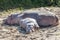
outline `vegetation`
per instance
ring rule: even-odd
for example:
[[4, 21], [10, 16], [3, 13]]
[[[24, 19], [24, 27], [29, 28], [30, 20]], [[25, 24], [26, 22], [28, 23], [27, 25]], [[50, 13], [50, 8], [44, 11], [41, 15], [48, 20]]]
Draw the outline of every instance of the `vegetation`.
[[0, 9], [4, 10], [16, 8], [21, 8], [19, 9], [26, 8], [30, 8], [37, 7], [41, 7], [44, 6], [42, 7], [51, 6], [58, 6], [59, 8], [60, 4], [60, 0], [0, 0]]

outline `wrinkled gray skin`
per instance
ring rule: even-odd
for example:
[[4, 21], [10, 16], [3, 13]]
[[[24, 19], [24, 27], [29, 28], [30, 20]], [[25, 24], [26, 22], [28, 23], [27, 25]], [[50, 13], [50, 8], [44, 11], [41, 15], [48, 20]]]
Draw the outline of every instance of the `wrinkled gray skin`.
[[13, 25], [14, 24], [19, 24], [19, 22], [21, 19], [22, 18], [23, 19], [29, 17], [27, 18], [31, 18], [35, 19], [40, 27], [45, 27], [48, 26], [46, 27], [51, 26], [55, 26], [59, 24], [59, 21], [57, 16], [53, 13], [48, 12], [48, 13], [45, 12], [43, 13], [39, 11], [34, 11], [36, 12], [31, 11], [33, 12], [29, 11], [31, 12], [27, 11], [26, 12], [24, 11], [23, 10], [22, 14], [14, 14], [11, 16], [9, 16], [5, 22], [5, 23]]
[[36, 21], [35, 19], [31, 18], [24, 18], [26, 19], [21, 19], [20, 22], [20, 27], [24, 28], [26, 31], [26, 33], [29, 33], [34, 31], [39, 28], [39, 26]]

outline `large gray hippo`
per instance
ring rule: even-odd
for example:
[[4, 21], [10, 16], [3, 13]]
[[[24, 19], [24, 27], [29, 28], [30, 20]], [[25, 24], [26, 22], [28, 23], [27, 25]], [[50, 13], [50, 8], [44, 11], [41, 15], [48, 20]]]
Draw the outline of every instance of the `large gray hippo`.
[[37, 10], [38, 11], [34, 10], [30, 11], [31, 10], [29, 10], [21, 12], [21, 14], [14, 14], [8, 17], [6, 21], [7, 24], [12, 24], [10, 25], [15, 24], [19, 24], [19, 19], [20, 21], [22, 17], [23, 19], [26, 18], [34, 18], [37, 22], [40, 27], [46, 27], [51, 26], [55, 26], [59, 24], [59, 20], [57, 16], [53, 13], [47, 11], [45, 12], [44, 13], [42, 9], [42, 12]]

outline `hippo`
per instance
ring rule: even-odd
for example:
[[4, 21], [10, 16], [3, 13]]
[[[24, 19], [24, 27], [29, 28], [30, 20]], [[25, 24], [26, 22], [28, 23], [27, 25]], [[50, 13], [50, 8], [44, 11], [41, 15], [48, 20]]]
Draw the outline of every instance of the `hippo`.
[[58, 16], [51, 12], [45, 11], [46, 12], [42, 11], [43, 12], [34, 10], [30, 11], [29, 9], [29, 11], [27, 10], [22, 12], [20, 13], [22, 14], [14, 14], [8, 17], [6, 21], [7, 25], [8, 24], [14, 25], [12, 24], [18, 24], [19, 26], [19, 20], [20, 22], [21, 18], [23, 19], [27, 18], [31, 18], [35, 19], [40, 27], [45, 27], [52, 26], [56, 26], [60, 23], [59, 22]]
[[35, 30], [39, 29], [39, 26], [36, 20], [32, 18], [23, 18], [25, 19], [21, 19], [19, 25], [20, 23], [20, 27], [24, 28], [26, 31], [26, 33], [30, 33], [35, 31]]

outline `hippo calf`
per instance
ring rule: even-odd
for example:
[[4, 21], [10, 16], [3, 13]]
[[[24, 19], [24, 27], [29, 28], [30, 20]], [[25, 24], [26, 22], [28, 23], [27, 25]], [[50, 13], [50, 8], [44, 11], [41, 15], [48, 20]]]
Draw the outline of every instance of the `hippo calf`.
[[19, 25], [20, 23], [20, 27], [24, 28], [26, 31], [26, 33], [29, 33], [35, 31], [37, 29], [39, 29], [39, 25], [38, 25], [36, 20], [32, 18], [24, 18], [26, 19], [21, 19]]

